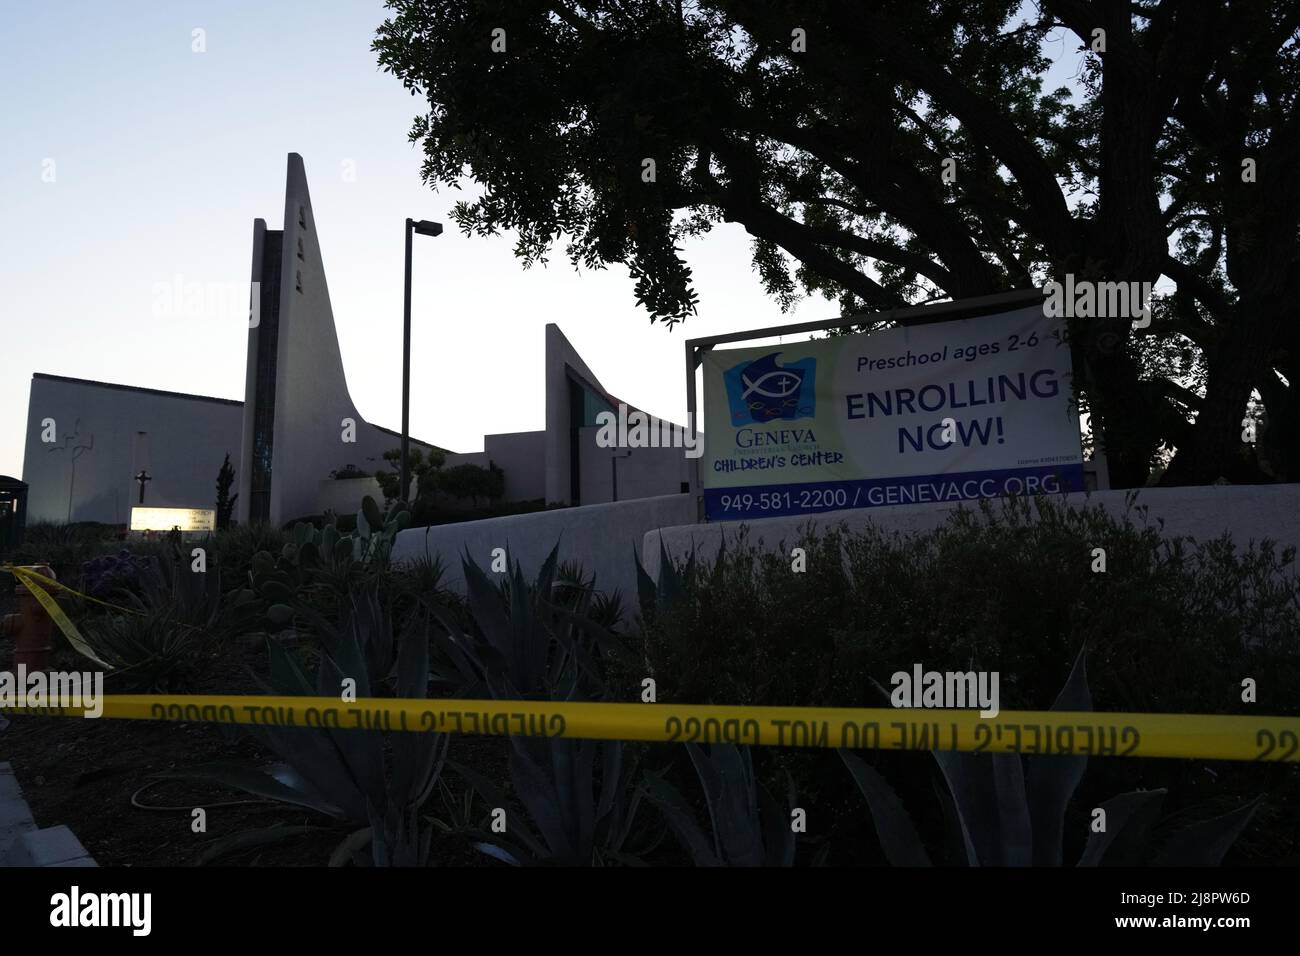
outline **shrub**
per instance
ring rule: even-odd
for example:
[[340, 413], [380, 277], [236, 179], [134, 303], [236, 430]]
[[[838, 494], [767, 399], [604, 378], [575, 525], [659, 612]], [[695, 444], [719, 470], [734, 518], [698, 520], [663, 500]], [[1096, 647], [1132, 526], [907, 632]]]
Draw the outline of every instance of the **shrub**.
[[[771, 552], [746, 535], [720, 552], [663, 562], [658, 586], [643, 577], [639, 626], [632, 636], [637, 663], [610, 676], [617, 699], [636, 700], [644, 676], [655, 677], [659, 701], [778, 706], [878, 706], [871, 687], [920, 662], [929, 670], [998, 670], [1003, 709], [1046, 709], [1079, 647], [1088, 646], [1093, 696], [1098, 710], [1197, 713], [1300, 713], [1300, 591], [1292, 556], [1265, 542], [1240, 549], [1223, 539], [1199, 542], [1167, 537], [1138, 507], [1117, 518], [1099, 507], [1072, 508], [1061, 502], [1019, 499], [962, 510], [934, 532], [905, 536], [870, 529], [851, 534], [841, 526], [815, 533], [806, 526]], [[1268, 794], [1234, 851], [1249, 859], [1276, 859], [1296, 850], [1297, 833], [1287, 821], [1300, 811], [1300, 781], [1281, 766], [1124, 758], [1097, 761], [1079, 789], [1079, 803], [1095, 807], [1119, 790], [1168, 788], [1165, 811], [1207, 820]], [[840, 770], [819, 751], [775, 749], [763, 769], [774, 788], [786, 771], [795, 777], [802, 799], [834, 809], [839, 843], [874, 840], [851, 821], [855, 802]], [[928, 806], [921, 827], [933, 839], [943, 815], [914, 754], [880, 754], [885, 767], [898, 773], [908, 802]], [[1258, 680], [1258, 702], [1242, 702], [1242, 678]], [[807, 573], [792, 573], [790, 551], [805, 548]], [[1106, 548], [1107, 572], [1092, 574], [1092, 550]], [[859, 842], [852, 856], [874, 853]]]
[[220, 567], [213, 562], [204, 573], [193, 572], [188, 552], [165, 544], [160, 554], [143, 559], [133, 590], [119, 589], [116, 593], [126, 609], [86, 618], [82, 623], [81, 632], [95, 654], [114, 668], [108, 679], [130, 691], [168, 693], [193, 692], [231, 638], [248, 628], [256, 619], [250, 590], [223, 591]]
[[370, 477], [370, 473], [360, 469], [349, 463], [341, 469], [332, 470], [328, 476], [334, 480], [346, 480]]
[[493, 503], [504, 494], [504, 474], [502, 469], [491, 463], [487, 468], [477, 465], [468, 463], [455, 466], [438, 473], [437, 480], [437, 489], [457, 499], [469, 499], [474, 506], [478, 505], [479, 498]]
[[[771, 553], [744, 537], [707, 564], [698, 555], [668, 566], [656, 608], [642, 601], [642, 648], [666, 699], [694, 703], [862, 706], [870, 700], [869, 685], [917, 662], [941, 670], [977, 667], [1002, 672], [1003, 707], [1044, 708], [1067, 673], [1075, 649], [1086, 644], [1093, 662], [1094, 691], [1102, 709], [1159, 712], [1233, 712], [1256, 706], [1283, 713], [1300, 712], [1300, 590], [1291, 556], [1265, 543], [1239, 552], [1226, 540], [1202, 542], [1163, 537], [1158, 526], [1110, 516], [1104, 509], [1022, 499], [957, 512], [944, 527], [911, 538], [870, 529], [850, 534], [842, 528], [816, 533], [806, 528]], [[1238, 675], [1271, 674], [1258, 705], [1242, 704]], [[792, 573], [788, 554], [794, 545], [805, 549], [809, 573]], [[1095, 546], [1107, 550], [1107, 573], [1090, 571]]]
[[[416, 447], [408, 447], [408, 466], [410, 477], [416, 481], [417, 505], [424, 499], [431, 498], [437, 487], [439, 471], [445, 462], [445, 452], [439, 449], [431, 449], [427, 455], [423, 449]], [[383, 459], [393, 470], [376, 469], [374, 476], [379, 483], [386, 502], [392, 502], [400, 497], [400, 469], [401, 449], [397, 448], [383, 453]]]
[[36, 521], [25, 528], [23, 543], [4, 559], [18, 565], [47, 562], [61, 582], [73, 587], [79, 587], [81, 567], [88, 561], [100, 555], [120, 549], [124, 531], [118, 526], [87, 522], [67, 524]]

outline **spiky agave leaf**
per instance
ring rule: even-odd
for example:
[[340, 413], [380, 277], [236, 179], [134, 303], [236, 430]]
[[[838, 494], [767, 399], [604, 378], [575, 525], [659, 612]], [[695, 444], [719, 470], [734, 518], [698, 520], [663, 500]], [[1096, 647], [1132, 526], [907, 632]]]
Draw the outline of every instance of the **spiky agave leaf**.
[[[1030, 758], [1026, 783], [1027, 796], [1033, 837], [1033, 865], [1061, 866], [1063, 855], [1064, 817], [1067, 805], [1087, 769], [1087, 756], [1044, 755]], [[1066, 682], [1050, 710], [1061, 712], [1091, 712], [1092, 700], [1086, 677], [1086, 646], [1080, 649]]]
[[707, 834], [694, 819], [679, 791], [657, 775], [647, 772], [645, 782], [647, 796], [660, 810], [669, 826], [700, 866], [792, 866], [795, 852], [794, 835], [780, 806], [755, 780], [749, 748], [740, 748], [730, 744], [713, 744], [708, 751], [694, 744], [685, 744], [704, 791], [711, 827]]
[[856, 755], [841, 749], [839, 755], [853, 776], [861, 793], [866, 798], [876, 832], [886, 858], [893, 866], [931, 866], [930, 859], [910, 817], [894, 791], [879, 773]]
[[1248, 804], [1220, 816], [1187, 827], [1173, 834], [1153, 861], [1155, 866], [1212, 866], [1220, 864], [1224, 856], [1247, 826], [1264, 799], [1262, 795]]
[[702, 829], [692, 815], [689, 804], [677, 788], [657, 774], [647, 770], [643, 782], [647, 796], [660, 812], [670, 829], [688, 851], [695, 865], [703, 867], [717, 867], [725, 865], [719, 856], [713, 838]]
[[1105, 801], [1097, 808], [1104, 813], [1105, 829], [1091, 831], [1078, 865], [1084, 867], [1106, 865], [1133, 866], [1140, 864], [1151, 831], [1159, 817], [1160, 809], [1167, 791], [1163, 789], [1120, 794]]

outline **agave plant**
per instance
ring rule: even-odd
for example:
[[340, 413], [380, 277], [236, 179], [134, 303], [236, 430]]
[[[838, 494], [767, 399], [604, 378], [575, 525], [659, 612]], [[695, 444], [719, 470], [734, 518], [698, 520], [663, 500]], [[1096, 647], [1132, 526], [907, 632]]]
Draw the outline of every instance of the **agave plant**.
[[[367, 845], [374, 866], [422, 865], [428, 860], [434, 825], [420, 811], [438, 784], [449, 741], [443, 734], [370, 730], [252, 726], [248, 731], [283, 762], [266, 768], [213, 764], [169, 775], [205, 780], [233, 787], [273, 800], [304, 806], [357, 828], [340, 844], [331, 861], [359, 860]], [[390, 685], [397, 698], [427, 698], [429, 663], [428, 620], [418, 613], [397, 629], [374, 584], [351, 591], [337, 625], [322, 614], [306, 611], [311, 633], [319, 642], [321, 652], [314, 681], [281, 643], [270, 639], [270, 679], [267, 690], [276, 695], [338, 697], [344, 677], [354, 679], [357, 697], [384, 696]], [[243, 834], [245, 840], [255, 841], [264, 834]], [[293, 828], [280, 828], [284, 835], [294, 835]]]
[[596, 575], [587, 575], [581, 566], [575, 562], [564, 562], [559, 566], [554, 594], [555, 601], [562, 606], [572, 607], [585, 597], [588, 601], [588, 617], [601, 628], [612, 632], [621, 624], [625, 615], [621, 590], [606, 592], [596, 588]]
[[108, 673], [109, 687], [115, 691], [150, 693], [184, 693], [192, 690], [204, 668], [206, 649], [203, 635], [184, 626], [172, 611], [165, 608], [127, 615], [114, 613], [96, 617], [82, 624], [79, 630], [95, 657], [113, 668]]
[[528, 700], [560, 700], [599, 699], [605, 691], [598, 664], [598, 654], [621, 654], [623, 646], [590, 616], [591, 591], [557, 583], [558, 543], [541, 567], [535, 582], [526, 581], [517, 560], [499, 583], [495, 583], [466, 555], [462, 562], [466, 588], [466, 611], [474, 626], [467, 631], [441, 608], [429, 609], [442, 626], [439, 642], [449, 668], [441, 676], [458, 685], [460, 696], [487, 695], [495, 699]]
[[653, 625], [672, 613], [695, 588], [703, 574], [719, 575], [724, 566], [726, 542], [724, 534], [717, 557], [711, 566], [711, 570], [701, 568], [694, 547], [680, 566], [669, 556], [661, 539], [660, 544], [659, 581], [652, 578], [641, 563], [639, 549], [634, 547], [633, 556], [637, 573], [639, 607], [642, 621], [648, 625]]
[[648, 796], [661, 812], [670, 828], [688, 851], [696, 866], [793, 866], [796, 847], [790, 812], [795, 802], [792, 784], [788, 796], [789, 807], [783, 809], [766, 789], [755, 780], [750, 749], [728, 744], [714, 744], [706, 751], [696, 744], [687, 743], [686, 748], [704, 791], [710, 825], [707, 831], [698, 825], [683, 794], [660, 776], [647, 771], [643, 782]]
[[[538, 742], [512, 737], [509, 767], [513, 791], [526, 812], [527, 822], [507, 818], [507, 828], [499, 833], [482, 826], [461, 831], [474, 839], [474, 847], [488, 856], [514, 866], [545, 864], [579, 866], [619, 864], [636, 865], [653, 844], [636, 842], [632, 837], [642, 795], [636, 784], [636, 762], [628, 760], [628, 750], [621, 741], [554, 739]], [[508, 804], [505, 793], [489, 779], [465, 766], [451, 765], [488, 806], [504, 809]]]
[[436, 555], [432, 557], [422, 555], [393, 568], [393, 580], [399, 593], [411, 597], [416, 601], [439, 606], [446, 604], [450, 596], [443, 583], [447, 571], [441, 556]]
[[200, 629], [219, 642], [243, 632], [256, 622], [252, 593], [243, 587], [226, 592], [221, 565], [209, 566], [205, 572], [194, 572], [189, 553], [181, 546], [173, 546], [151, 562], [151, 569], [140, 578], [141, 599], [137, 603], [142, 609], [171, 607], [181, 621], [190, 627]]
[[[467, 632], [446, 614], [433, 610], [443, 626], [441, 645], [451, 671], [443, 677], [455, 683], [464, 697], [484, 694], [500, 700], [593, 700], [605, 694], [598, 666], [600, 653], [619, 653], [619, 644], [590, 617], [591, 588], [568, 584], [556, 589], [558, 543], [542, 566], [535, 581], [527, 582], [517, 561], [512, 562], [505, 579], [497, 586], [466, 556], [462, 564], [467, 593], [466, 608], [475, 625]], [[514, 791], [528, 818], [508, 824], [505, 834], [475, 830], [477, 849], [512, 865], [543, 862], [585, 865], [636, 860], [627, 845], [640, 799], [633, 762], [628, 762], [623, 742], [511, 736], [509, 764]], [[469, 785], [494, 807], [505, 807], [505, 797], [491, 782], [467, 768], [457, 768]]]
[[129, 606], [124, 613], [114, 612], [89, 618], [82, 627], [86, 641], [97, 657], [113, 666], [112, 680], [138, 692], [188, 692], [222, 649], [226, 640], [248, 630], [257, 619], [251, 592], [241, 589], [223, 591], [220, 565], [215, 565], [200, 573], [193, 570], [187, 553], [170, 543], [156, 556], [135, 558], [140, 570], [133, 589], [119, 589], [119, 599]]
[[[945, 781], [964, 860], [969, 865], [1062, 866], [1064, 817], [1068, 804], [1085, 772], [1087, 756], [1039, 755], [1029, 759], [1027, 772], [1020, 754], [978, 754], [948, 751], [931, 751]], [[1101, 804], [1106, 823], [1104, 831], [1091, 830], [1078, 866], [1131, 865], [1140, 862], [1146, 851], [1166, 793], [1164, 789], [1121, 794]], [[892, 865], [929, 866], [931, 861], [911, 819], [894, 791], [880, 774], [855, 755], [841, 749], [840, 754], [867, 801], [883, 853]], [[1240, 808], [1176, 833], [1152, 859], [1154, 865], [1216, 865], [1249, 822], [1259, 804], [1259, 799]], [[1086, 678], [1085, 652], [1081, 650], [1052, 711], [1090, 712], [1092, 705]]]

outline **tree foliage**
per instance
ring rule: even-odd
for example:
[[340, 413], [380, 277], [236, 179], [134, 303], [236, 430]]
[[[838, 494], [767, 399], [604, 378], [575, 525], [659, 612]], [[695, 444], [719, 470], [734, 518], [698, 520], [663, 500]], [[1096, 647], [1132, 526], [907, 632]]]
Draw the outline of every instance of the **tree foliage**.
[[221, 529], [229, 528], [233, 519], [235, 503], [238, 497], [237, 493], [232, 496], [230, 490], [235, 480], [235, 473], [230, 461], [229, 452], [224, 459], [216, 480], [216, 528]]
[[[1186, 483], [1300, 479], [1300, 338], [1290, 305], [1300, 294], [1300, 117], [1296, 115], [1298, 5], [1282, 0], [1230, 3], [1225, 0], [960, 0], [777, 4], [745, 0], [391, 0], [374, 44], [381, 64], [428, 104], [410, 131], [424, 151], [423, 179], [433, 187], [473, 178], [482, 192], [456, 205], [452, 217], [467, 234], [514, 232], [524, 262], [543, 261], [558, 243], [576, 266], [626, 265], [651, 321], [682, 322], [699, 307], [682, 242], [723, 222], [740, 223], [753, 237], [753, 263], [764, 288], [786, 308], [805, 293], [836, 299], [845, 315], [944, 296], [960, 298], [1059, 279], [1166, 282], [1149, 329], [1134, 330], [1128, 317], [1069, 320], [1086, 406], [1097, 414], [1115, 485], [1140, 485], [1176, 449], [1162, 480]], [[1046, 88], [1052, 50], [1078, 63], [1075, 88]], [[1241, 439], [1248, 408], [1264, 422], [1254, 443]]]
[[[417, 498], [424, 499], [432, 496], [438, 485], [438, 474], [445, 461], [445, 453], [438, 449], [431, 449], [427, 456], [422, 448], [410, 447], [408, 451], [408, 465], [411, 477], [415, 480]], [[374, 477], [379, 484], [386, 501], [396, 500], [400, 494], [400, 470], [401, 452], [399, 447], [383, 453], [383, 459], [393, 469], [389, 472], [381, 468], [375, 470]]]
[[477, 505], [480, 498], [492, 501], [499, 499], [504, 493], [504, 471], [491, 462], [487, 468], [470, 463], [450, 467], [438, 475], [438, 489], [451, 496], [460, 499], [469, 499], [473, 505]]

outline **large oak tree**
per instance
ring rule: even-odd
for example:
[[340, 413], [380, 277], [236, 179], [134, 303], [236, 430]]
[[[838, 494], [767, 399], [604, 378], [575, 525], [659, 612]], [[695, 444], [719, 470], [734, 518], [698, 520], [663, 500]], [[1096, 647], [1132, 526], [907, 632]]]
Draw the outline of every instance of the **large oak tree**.
[[[1172, 283], [1149, 328], [1134, 330], [1128, 317], [1070, 320], [1086, 405], [1097, 414], [1115, 486], [1139, 486], [1171, 451], [1167, 482], [1300, 480], [1300, 233], [1300, 120], [1296, 108], [1299, 4], [1285, 0], [1048, 0], [1038, 5], [1002, 0], [778, 3], [749, 0], [594, 0], [394, 0], [374, 43], [381, 64], [428, 102], [410, 134], [425, 150], [424, 177], [431, 186], [477, 180], [481, 198], [457, 204], [453, 217], [466, 232], [516, 232], [518, 256], [539, 261], [559, 242], [574, 262], [593, 268], [623, 262], [651, 320], [685, 320], [698, 305], [681, 241], [722, 221], [739, 223], [752, 235], [755, 270], [768, 292], [787, 305], [804, 292], [826, 294], [848, 314], [945, 296], [966, 297], [1058, 279]], [[1058, 43], [1079, 67], [1074, 91], [1046, 89], [1047, 43]], [[1256, 443], [1242, 441], [1245, 415], [1263, 415]]]

